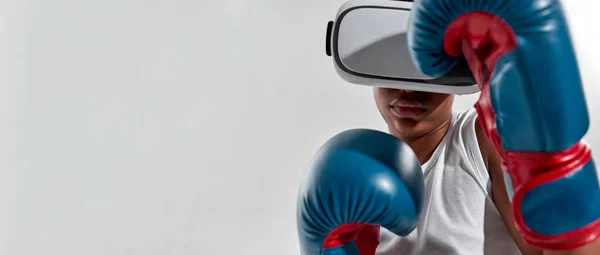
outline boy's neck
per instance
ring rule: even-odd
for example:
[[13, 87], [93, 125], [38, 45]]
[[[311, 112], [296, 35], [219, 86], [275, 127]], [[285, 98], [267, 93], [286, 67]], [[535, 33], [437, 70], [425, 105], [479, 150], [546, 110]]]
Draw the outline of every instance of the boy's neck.
[[436, 128], [429, 132], [421, 136], [417, 137], [404, 137], [401, 135], [393, 134], [408, 144], [415, 153], [422, 164], [426, 163], [431, 157], [439, 144], [446, 134], [450, 126], [450, 119], [449, 119]]

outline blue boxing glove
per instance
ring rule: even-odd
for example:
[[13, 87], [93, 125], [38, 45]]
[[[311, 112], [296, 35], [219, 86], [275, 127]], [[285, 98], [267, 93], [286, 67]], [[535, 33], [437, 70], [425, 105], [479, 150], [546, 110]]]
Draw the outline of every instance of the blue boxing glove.
[[460, 54], [464, 54], [481, 90], [481, 96], [476, 106], [483, 129], [500, 156], [516, 225], [525, 241], [531, 246], [544, 250], [564, 250], [577, 248], [590, 243], [600, 237], [600, 190], [598, 177], [589, 147], [582, 139], [589, 127], [588, 113], [577, 61], [561, 5], [558, 0], [478, 0], [464, 1], [442, 0], [421, 0], [414, 3], [409, 24], [408, 42], [413, 60], [422, 72], [434, 77], [441, 76], [450, 70]]
[[424, 187], [422, 170], [418, 159], [409, 146], [393, 136], [374, 130], [357, 129], [343, 132], [333, 137], [323, 145], [314, 157], [301, 185], [297, 207], [297, 221], [301, 252], [305, 255], [374, 255], [379, 241], [379, 231], [381, 226], [398, 235], [404, 236], [412, 232], [416, 226], [422, 208]]

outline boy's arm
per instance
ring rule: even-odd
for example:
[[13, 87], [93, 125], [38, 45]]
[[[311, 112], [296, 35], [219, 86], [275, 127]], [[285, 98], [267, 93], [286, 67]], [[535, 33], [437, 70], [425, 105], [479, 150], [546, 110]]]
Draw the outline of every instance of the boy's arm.
[[483, 158], [489, 173], [492, 185], [492, 198], [508, 230], [516, 244], [522, 253], [526, 255], [542, 255], [542, 252], [534, 249], [525, 243], [514, 223], [514, 220], [511, 213], [511, 207], [506, 188], [501, 167], [501, 159], [495, 152], [487, 139], [479, 122], [479, 120], [476, 120], [475, 128], [480, 149]]

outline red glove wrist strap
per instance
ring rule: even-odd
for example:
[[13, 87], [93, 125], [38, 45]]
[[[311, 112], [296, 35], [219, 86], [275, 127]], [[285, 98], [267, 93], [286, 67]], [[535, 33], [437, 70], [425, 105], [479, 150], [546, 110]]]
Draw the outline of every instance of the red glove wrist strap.
[[378, 225], [359, 223], [345, 223], [335, 228], [328, 234], [323, 243], [323, 248], [332, 248], [343, 245], [349, 242], [354, 242], [360, 252], [361, 255], [375, 255], [376, 248], [379, 244], [379, 234], [380, 228]]

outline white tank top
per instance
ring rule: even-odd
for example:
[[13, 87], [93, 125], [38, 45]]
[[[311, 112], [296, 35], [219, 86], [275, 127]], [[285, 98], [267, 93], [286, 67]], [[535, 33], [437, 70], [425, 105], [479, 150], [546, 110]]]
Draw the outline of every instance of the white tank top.
[[489, 176], [480, 152], [475, 130], [475, 123], [477, 114], [474, 108], [464, 112], [455, 112], [449, 129], [429, 161], [422, 165], [425, 184], [424, 207], [420, 221], [416, 229], [409, 235], [405, 237], [400, 237], [382, 228], [380, 236], [380, 243], [376, 255], [506, 255], [521, 254], [505, 226], [501, 217], [491, 197], [491, 184]]

